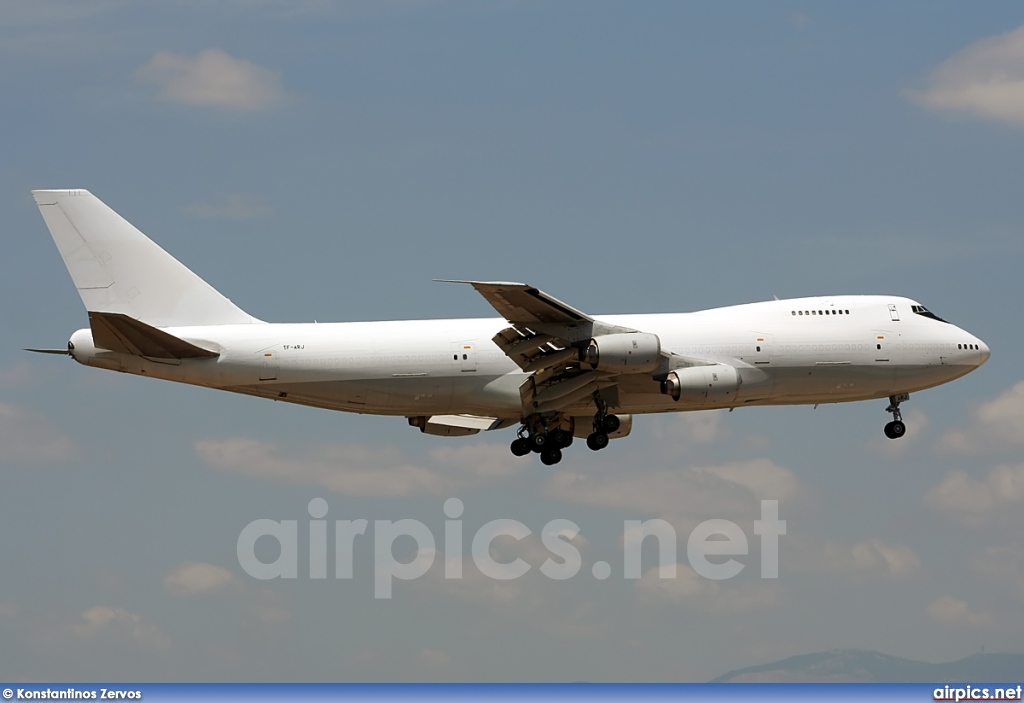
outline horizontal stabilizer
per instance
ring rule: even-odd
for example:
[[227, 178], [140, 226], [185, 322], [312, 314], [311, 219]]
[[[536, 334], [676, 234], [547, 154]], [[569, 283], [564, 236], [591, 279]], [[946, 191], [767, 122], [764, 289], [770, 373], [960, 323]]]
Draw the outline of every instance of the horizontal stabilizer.
[[67, 349], [47, 349], [27, 348], [23, 350], [26, 351], [36, 353], [56, 355], [70, 355], [70, 351]]
[[190, 359], [219, 357], [218, 353], [204, 349], [149, 325], [122, 314], [114, 313], [90, 312], [89, 316], [93, 342], [97, 347], [115, 352], [154, 359]]

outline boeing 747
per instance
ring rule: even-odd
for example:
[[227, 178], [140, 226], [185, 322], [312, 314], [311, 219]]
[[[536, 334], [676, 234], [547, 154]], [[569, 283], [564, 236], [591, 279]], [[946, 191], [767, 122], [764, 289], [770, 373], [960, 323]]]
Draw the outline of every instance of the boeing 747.
[[67, 355], [88, 366], [340, 411], [405, 417], [411, 425], [430, 435], [459, 436], [512, 427], [518, 428], [510, 450], [519, 457], [536, 452], [545, 465], [555, 465], [576, 436], [594, 451], [631, 432], [634, 415], [753, 406], [816, 404], [888, 399], [885, 436], [897, 440], [907, 431], [899, 409], [912, 393], [947, 383], [983, 365], [991, 352], [979, 338], [944, 320], [913, 299], [887, 295], [840, 295], [768, 301], [686, 313], [591, 315], [524, 283], [467, 281], [498, 312], [499, 318], [330, 323], [268, 323], [250, 316], [86, 190], [37, 190], [32, 193], [87, 311], [90, 327], [74, 332], [65, 350], [29, 350]]

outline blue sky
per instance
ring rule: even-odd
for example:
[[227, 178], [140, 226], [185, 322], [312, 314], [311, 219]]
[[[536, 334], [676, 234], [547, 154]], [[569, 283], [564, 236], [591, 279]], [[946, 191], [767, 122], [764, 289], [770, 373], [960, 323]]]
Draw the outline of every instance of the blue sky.
[[[499, 3], [230, 0], [136, 3], [119, 0], [4, 0], [0, 5], [0, 207], [8, 249], [0, 277], [5, 343], [0, 349], [0, 679], [707, 680], [727, 670], [807, 651], [856, 646], [933, 662], [978, 651], [1023, 651], [1024, 381], [1018, 363], [1024, 204], [1019, 194], [1024, 127], [1024, 15], [1015, 3]], [[554, 470], [507, 455], [510, 432], [453, 440], [423, 436], [399, 419], [344, 415], [106, 373], [20, 351], [23, 346], [60, 346], [87, 319], [28, 190], [87, 187], [249, 312], [271, 322], [490, 316], [488, 305], [468, 288], [431, 283], [435, 278], [522, 279], [593, 313], [692, 310], [783, 296], [885, 292], [912, 297], [988, 342], [993, 357], [983, 369], [948, 386], [915, 395], [906, 408], [911, 431], [897, 446], [881, 437], [885, 402], [638, 419], [633, 435], [598, 454], [575, 450]], [[584, 571], [564, 583], [529, 576], [503, 589], [485, 579], [400, 582], [391, 601], [374, 601], [371, 550], [357, 550], [354, 580], [255, 582], [239, 566], [234, 551], [240, 529], [256, 518], [307, 520], [310, 499], [327, 499], [330, 519], [420, 519], [441, 535], [445, 498], [463, 499], [467, 531], [499, 516], [520, 520], [538, 532], [549, 519], [570, 518], [582, 527]], [[719, 584], [680, 577], [671, 587], [589, 575], [597, 559], [621, 567], [622, 520], [664, 517], [684, 535], [701, 519], [727, 518], [751, 532], [760, 499], [775, 497], [788, 524], [777, 583], [746, 576]], [[542, 549], [535, 536], [518, 547], [527, 561]]]

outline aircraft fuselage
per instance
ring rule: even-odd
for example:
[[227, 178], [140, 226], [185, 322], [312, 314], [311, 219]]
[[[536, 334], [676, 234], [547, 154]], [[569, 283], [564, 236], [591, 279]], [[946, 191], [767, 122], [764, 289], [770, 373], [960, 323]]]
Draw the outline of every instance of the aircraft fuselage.
[[[220, 354], [209, 359], [156, 360], [95, 348], [89, 328], [74, 334], [72, 357], [86, 365], [342, 411], [403, 416], [462, 414], [518, 419], [525, 415], [519, 389], [528, 376], [491, 341], [509, 323], [501, 318], [307, 324], [249, 324], [166, 328], [165, 332]], [[688, 313], [597, 316], [605, 322], [657, 334], [664, 350], [737, 368], [741, 383], [733, 397], [675, 400], [663, 394], [654, 378], [632, 377], [619, 381], [615, 412], [636, 414], [755, 405], [818, 404], [887, 397], [940, 385], [970, 372], [989, 358], [989, 348], [978, 338], [952, 324], [914, 313], [915, 300], [894, 296], [835, 296], [769, 301]], [[565, 412], [592, 413], [589, 397], [565, 408]]]

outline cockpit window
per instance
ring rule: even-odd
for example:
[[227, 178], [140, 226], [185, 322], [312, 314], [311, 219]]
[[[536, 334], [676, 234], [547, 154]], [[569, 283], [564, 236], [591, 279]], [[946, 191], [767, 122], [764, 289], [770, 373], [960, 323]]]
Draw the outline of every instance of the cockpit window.
[[946, 322], [945, 320], [939, 317], [930, 311], [922, 305], [912, 305], [912, 311], [916, 314], [942, 322]]

